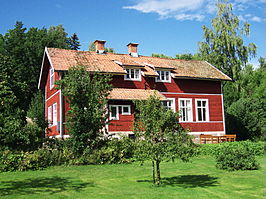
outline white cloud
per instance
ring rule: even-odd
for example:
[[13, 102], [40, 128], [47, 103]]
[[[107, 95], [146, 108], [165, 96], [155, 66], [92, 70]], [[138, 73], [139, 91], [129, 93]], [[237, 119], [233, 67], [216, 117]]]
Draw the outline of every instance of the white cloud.
[[191, 20], [202, 21], [204, 18], [204, 16], [199, 14], [193, 14], [195, 15], [191, 14], [177, 14], [176, 16], [175, 14], [175, 19], [182, 21], [187, 20]]
[[249, 19], [252, 21], [257, 22], [261, 22], [262, 20], [263, 19], [257, 16], [254, 16]]
[[156, 13], [160, 15], [161, 16], [165, 16], [173, 14], [175, 12], [179, 12], [192, 11], [197, 9], [200, 8], [204, 0], [141, 0], [138, 4], [131, 6], [126, 6], [122, 8], [129, 9], [134, 9], [144, 13]]
[[[208, 16], [215, 14], [216, 10], [216, 6], [217, 0], [132, 0], [136, 2], [134, 5], [126, 6], [122, 7], [125, 9], [129, 9], [136, 10], [143, 13], [154, 13], [158, 14], [160, 19], [174, 18], [181, 21], [190, 20], [201, 21]], [[254, 3], [254, 0], [231, 0], [230, 3], [232, 3], [235, 14], [240, 15], [240, 20], [245, 21], [249, 20], [257, 22], [263, 21], [263, 19], [257, 16], [253, 16], [245, 13], [249, 7], [256, 7], [259, 5], [265, 5], [262, 3], [266, 0], [256, 0]]]

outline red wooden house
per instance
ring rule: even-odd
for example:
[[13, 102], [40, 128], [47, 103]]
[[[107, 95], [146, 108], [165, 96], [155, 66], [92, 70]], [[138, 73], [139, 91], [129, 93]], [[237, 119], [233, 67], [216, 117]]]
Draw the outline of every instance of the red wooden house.
[[189, 128], [191, 134], [196, 136], [202, 134], [222, 135], [225, 134], [225, 126], [223, 104], [223, 97], [221, 81], [230, 81], [231, 79], [206, 61], [184, 60], [170, 59], [151, 57], [138, 55], [137, 48], [138, 44], [132, 43], [127, 44], [129, 54], [118, 54], [108, 53], [104, 51], [104, 47], [105, 41], [95, 40], [96, 52], [80, 51], [51, 48], [45, 48], [38, 88], [44, 90], [45, 96], [45, 111], [46, 117], [49, 122], [49, 130], [46, 136], [64, 137], [68, 136], [65, 130], [66, 113], [70, 109], [60, 90], [55, 89], [55, 81], [62, 78], [62, 74], [68, 70], [71, 66], [80, 65], [87, 66], [89, 71], [97, 71], [114, 75], [112, 81], [113, 89], [110, 94], [108, 103], [109, 109], [109, 118], [110, 122], [107, 128], [109, 134], [120, 135], [128, 135], [133, 134], [132, 128], [134, 117], [134, 108], [132, 100], [141, 99], [147, 99], [151, 94], [155, 93], [162, 101], [163, 105], [175, 111], [179, 111], [180, 115], [179, 122], [184, 128]]

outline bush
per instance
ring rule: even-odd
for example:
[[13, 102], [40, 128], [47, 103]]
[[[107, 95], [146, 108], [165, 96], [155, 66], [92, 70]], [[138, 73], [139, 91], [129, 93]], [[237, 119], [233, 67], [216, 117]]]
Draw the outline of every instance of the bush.
[[134, 160], [131, 158], [133, 157], [134, 147], [134, 142], [132, 139], [128, 138], [123, 138], [121, 139], [116, 139], [108, 140], [105, 145], [101, 148], [97, 150], [93, 151], [89, 158], [91, 163], [98, 164], [105, 164], [124, 163], [128, 163]]
[[214, 156], [221, 151], [224, 145], [232, 145], [236, 147], [240, 147], [245, 146], [249, 148], [249, 149], [252, 153], [253, 154], [258, 156], [259, 155], [264, 155], [264, 142], [260, 141], [259, 142], [243, 141], [239, 141], [235, 142], [229, 142], [217, 144], [203, 144], [198, 146], [198, 154], [201, 155], [214, 155]]
[[254, 170], [259, 168], [259, 164], [257, 162], [255, 158], [255, 154], [258, 152], [251, 147], [254, 146], [250, 142], [243, 142], [239, 144], [237, 144], [225, 143], [220, 145], [219, 150], [215, 151], [215, 157], [217, 162], [216, 166], [218, 168], [231, 171], [236, 170]]

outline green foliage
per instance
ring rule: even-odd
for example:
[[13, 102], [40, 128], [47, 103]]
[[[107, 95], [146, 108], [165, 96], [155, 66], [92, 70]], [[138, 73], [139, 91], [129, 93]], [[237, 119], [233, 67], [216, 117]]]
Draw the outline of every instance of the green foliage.
[[242, 98], [232, 104], [228, 109], [226, 117], [227, 125], [227, 131], [230, 132], [235, 132], [240, 139], [252, 139], [254, 140], [259, 139], [263, 139], [266, 131], [266, 103], [265, 98], [261, 99], [257, 98]]
[[170, 56], [167, 56], [163, 54], [152, 53], [152, 55], [150, 56], [155, 57], [161, 58], [174, 59]]
[[125, 137], [126, 138], [118, 139], [112, 139], [107, 141], [104, 146], [99, 149], [94, 150], [90, 156], [90, 162], [92, 162], [95, 164], [107, 164], [124, 163], [128, 163], [132, 161], [133, 161], [133, 156], [135, 149], [135, 144], [133, 140]]
[[76, 33], [74, 33], [68, 40], [68, 44], [70, 48], [70, 49], [75, 50], [77, 50], [81, 48], [79, 47], [80, 45], [79, 39]]
[[199, 54], [194, 54], [194, 55], [190, 53], [186, 53], [188, 54], [176, 54], [175, 60], [176, 59], [191, 60], [201, 60], [201, 58]]
[[[187, 162], [194, 153], [192, 146], [193, 144], [189, 136], [181, 127], [177, 121], [178, 115], [179, 114], [167, 109], [162, 106], [160, 100], [155, 96], [151, 96], [148, 100], [144, 101], [136, 101], [135, 103], [137, 111], [135, 117], [134, 127], [134, 131], [136, 136], [136, 152], [135, 152], [137, 159], [142, 161], [147, 160], [151, 160], [153, 164], [153, 172], [154, 183], [160, 184], [160, 162], [164, 160], [173, 160], [177, 158]], [[156, 166], [156, 173], [154, 170]]]
[[229, 107], [231, 103], [237, 101], [240, 97], [240, 84], [239, 82], [241, 69], [247, 64], [249, 58], [253, 56], [254, 57], [256, 53], [256, 46], [253, 42], [247, 45], [244, 45], [243, 37], [248, 36], [249, 32], [250, 25], [246, 22], [241, 28], [240, 21], [236, 15], [235, 16], [232, 9], [232, 5], [225, 0], [222, 0], [217, 2], [217, 15], [212, 21], [212, 27], [210, 28], [203, 26], [204, 37], [205, 41], [199, 43], [199, 52], [202, 59], [207, 61], [235, 80], [235, 82], [228, 82], [224, 83], [224, 92], [225, 108]]
[[220, 146], [222, 146], [216, 154], [215, 157], [216, 157], [217, 165], [216, 163], [217, 168], [218, 168], [230, 171], [237, 170], [255, 170], [259, 168], [259, 165], [255, 158], [254, 149], [253, 151], [249, 142], [244, 142], [241, 144], [224, 144]]
[[[45, 130], [45, 129], [48, 125], [48, 124], [45, 118], [45, 110], [44, 97], [41, 91], [37, 91], [39, 92], [35, 93], [31, 101], [31, 103], [29, 107], [29, 109], [27, 113], [27, 117], [31, 119], [33, 122], [34, 123], [43, 130], [43, 133]], [[44, 135], [44, 133], [43, 134], [41, 134], [37, 137], [43, 137]]]
[[263, 156], [265, 152], [264, 151], [264, 146], [265, 148], [264, 142], [260, 141], [258, 142], [254, 142], [247, 140], [249, 141], [246, 141], [228, 142], [217, 144], [202, 144], [198, 146], [198, 155], [209, 155], [214, 156], [220, 153], [220, 152], [225, 145], [232, 145], [236, 148], [246, 146], [248, 147], [250, 152], [254, 155], [259, 156]]
[[109, 83], [110, 77], [102, 74], [96, 73], [91, 73], [87, 71], [85, 67], [72, 67], [62, 80], [58, 81], [59, 89], [62, 89], [63, 96], [67, 96], [67, 99], [70, 106], [70, 109], [67, 116], [67, 124], [68, 132], [71, 136], [72, 144], [72, 150], [76, 153], [82, 154], [83, 150], [88, 146], [92, 148], [94, 147], [97, 140], [103, 133], [107, 120], [107, 114], [106, 110], [107, 104], [107, 97], [111, 89], [111, 85]]

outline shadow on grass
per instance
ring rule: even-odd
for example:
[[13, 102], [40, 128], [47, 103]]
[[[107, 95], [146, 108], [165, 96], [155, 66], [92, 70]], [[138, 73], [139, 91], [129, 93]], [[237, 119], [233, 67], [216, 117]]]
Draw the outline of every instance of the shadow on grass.
[[94, 187], [94, 183], [91, 182], [87, 183], [83, 183], [80, 181], [73, 179], [54, 176], [54, 177], [32, 178], [22, 180], [10, 181], [0, 181], [0, 196], [13, 195], [17, 194], [20, 195], [36, 194], [43, 193], [53, 194], [65, 191], [75, 191], [79, 192], [80, 191], [84, 188], [88, 186]]
[[[161, 182], [162, 186], [178, 186], [183, 188], [187, 188], [206, 187], [216, 186], [219, 184], [217, 180], [219, 178], [215, 177], [212, 177], [208, 175], [180, 175], [182, 176], [169, 177], [165, 178], [161, 178]], [[153, 181], [151, 180], [137, 180], [137, 182], [148, 182], [153, 183]]]

